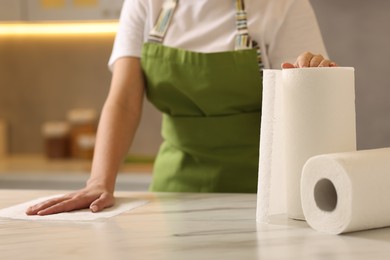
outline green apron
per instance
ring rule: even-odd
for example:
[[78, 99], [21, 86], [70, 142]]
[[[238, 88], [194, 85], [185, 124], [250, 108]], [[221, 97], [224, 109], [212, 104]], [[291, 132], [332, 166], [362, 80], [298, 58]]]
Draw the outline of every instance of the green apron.
[[262, 81], [259, 71], [258, 56], [257, 50], [253, 48], [247, 48], [242, 50], [213, 53], [199, 53], [168, 47], [161, 44], [163, 36], [161, 42], [155, 41], [145, 43], [143, 48], [141, 62], [146, 81], [146, 91], [148, 99], [163, 113], [162, 134], [164, 141], [161, 146], [154, 165], [153, 179], [150, 191], [182, 192], [256, 192], [258, 170]]

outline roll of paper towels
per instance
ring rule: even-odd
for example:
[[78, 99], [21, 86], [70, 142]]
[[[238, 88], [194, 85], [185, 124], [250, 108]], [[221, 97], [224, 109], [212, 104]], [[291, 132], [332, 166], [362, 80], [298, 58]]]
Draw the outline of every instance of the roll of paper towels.
[[355, 104], [354, 83], [354, 68], [339, 67], [335, 68], [310, 68], [275, 70], [264, 70], [263, 77], [263, 99], [260, 148], [257, 220], [266, 222], [269, 215], [281, 213], [287, 213], [290, 218], [297, 219], [304, 219], [301, 203], [300, 188], [301, 175], [303, 166], [310, 157], [321, 154], [356, 150]]
[[390, 195], [390, 148], [383, 148], [353, 152], [322, 155], [316, 156], [308, 160], [304, 167], [302, 177], [302, 188], [301, 192], [303, 209], [306, 219], [309, 225], [316, 230], [333, 234], [337, 234], [368, 229], [390, 226], [390, 205], [389, 201]]

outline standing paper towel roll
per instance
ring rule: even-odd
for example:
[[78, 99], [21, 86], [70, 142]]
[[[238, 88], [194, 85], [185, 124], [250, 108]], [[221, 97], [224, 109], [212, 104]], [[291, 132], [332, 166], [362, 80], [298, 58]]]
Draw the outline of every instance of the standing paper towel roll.
[[390, 197], [390, 175], [389, 171], [390, 167], [390, 148], [353, 152], [332, 154], [316, 156], [308, 160], [303, 169], [302, 182], [302, 203], [305, 216], [307, 221], [310, 226], [317, 230], [333, 234], [337, 234], [361, 230], [390, 226], [390, 204], [388, 201]]
[[338, 152], [355, 151], [356, 147], [355, 106], [354, 83], [354, 68], [312, 68], [283, 70], [283, 99], [285, 127], [285, 165], [287, 173], [287, 210], [289, 218], [304, 219], [300, 196], [300, 187], [302, 168], [306, 161], [312, 156], [321, 154]]
[[356, 146], [354, 77], [354, 68], [315, 68], [272, 70], [264, 70], [263, 77], [263, 101], [260, 146], [258, 197], [257, 221], [267, 221], [267, 217], [272, 214], [287, 213], [290, 218], [299, 219], [304, 219], [301, 203], [300, 190], [300, 183], [302, 168], [307, 159], [315, 155], [334, 152], [355, 151]]

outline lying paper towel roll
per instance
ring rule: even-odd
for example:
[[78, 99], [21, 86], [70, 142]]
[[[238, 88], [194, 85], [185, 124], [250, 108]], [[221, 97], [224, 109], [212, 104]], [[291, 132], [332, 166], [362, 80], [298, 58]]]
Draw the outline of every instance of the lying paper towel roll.
[[[263, 74], [263, 100], [260, 147], [259, 172], [258, 208], [257, 215], [259, 221], [266, 221], [268, 215], [279, 213], [287, 213], [290, 218], [299, 219], [304, 219], [301, 203], [300, 192], [300, 183], [303, 164], [312, 156], [327, 153], [350, 151], [356, 150], [355, 108], [354, 81], [354, 68], [312, 68], [277, 70], [265, 70]], [[287, 204], [287, 209], [282, 207]], [[271, 116], [265, 113], [273, 113]]]
[[303, 210], [307, 221], [310, 226], [317, 230], [333, 234], [337, 234], [361, 230], [390, 226], [390, 205], [389, 201], [390, 195], [390, 148], [389, 148], [323, 155], [312, 157], [304, 166], [302, 178], [302, 191], [301, 191]]

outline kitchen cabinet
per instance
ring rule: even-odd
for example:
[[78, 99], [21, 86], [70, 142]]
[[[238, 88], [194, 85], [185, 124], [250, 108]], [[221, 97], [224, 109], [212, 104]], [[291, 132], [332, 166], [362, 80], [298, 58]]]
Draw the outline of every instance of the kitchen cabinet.
[[57, 21], [80, 20], [111, 20], [119, 18], [121, 8], [124, 0], [11, 0], [0, 0], [0, 21], [17, 21], [21, 20], [26, 21]]
[[0, 0], [0, 21], [19, 20], [23, 20], [22, 15], [23, 9], [22, 4], [22, 0]]

